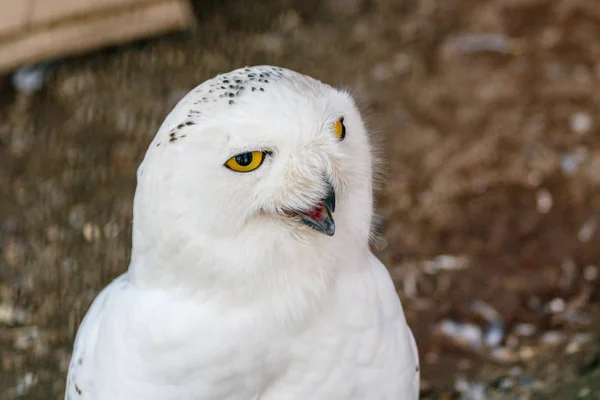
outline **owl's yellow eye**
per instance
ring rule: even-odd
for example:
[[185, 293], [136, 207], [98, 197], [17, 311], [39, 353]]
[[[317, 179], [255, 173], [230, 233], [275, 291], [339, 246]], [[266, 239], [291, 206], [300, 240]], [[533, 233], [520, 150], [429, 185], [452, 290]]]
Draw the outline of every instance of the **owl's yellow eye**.
[[258, 168], [262, 163], [264, 159], [265, 153], [260, 151], [255, 151], [237, 155], [229, 159], [225, 164], [229, 168], [234, 171], [239, 172], [249, 172], [254, 170]]
[[342, 117], [334, 123], [334, 133], [336, 136], [340, 141], [344, 139], [346, 134], [346, 129], [344, 123], [343, 125], [344, 118]]

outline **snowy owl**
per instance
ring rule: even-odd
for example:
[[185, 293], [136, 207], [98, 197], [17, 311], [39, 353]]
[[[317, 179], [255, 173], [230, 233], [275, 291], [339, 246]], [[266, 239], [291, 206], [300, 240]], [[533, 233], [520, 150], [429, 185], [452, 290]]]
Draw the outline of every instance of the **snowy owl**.
[[154, 138], [138, 170], [134, 207], [132, 256], [128, 271], [108, 285], [93, 302], [77, 333], [67, 381], [66, 400], [231, 400], [364, 399], [414, 400], [419, 396], [419, 364], [416, 344], [386, 267], [369, 251], [370, 227], [373, 212], [371, 151], [366, 129], [351, 95], [314, 79], [279, 67], [259, 66], [238, 69], [204, 82], [184, 97], [169, 114]]

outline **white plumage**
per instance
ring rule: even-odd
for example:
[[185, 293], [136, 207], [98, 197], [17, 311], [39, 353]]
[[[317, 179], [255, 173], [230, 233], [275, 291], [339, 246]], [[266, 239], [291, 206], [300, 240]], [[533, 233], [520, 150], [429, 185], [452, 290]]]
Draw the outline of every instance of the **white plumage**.
[[[419, 365], [416, 345], [387, 270], [368, 248], [372, 211], [372, 160], [366, 129], [350, 95], [299, 73], [275, 67], [262, 66], [238, 69], [205, 82], [185, 96], [166, 119], [149, 148], [138, 172], [138, 186], [135, 194], [132, 256], [129, 270], [103, 290], [91, 306], [77, 335], [67, 383], [66, 400], [105, 400], [308, 399], [367, 399], [414, 400], [419, 393]], [[237, 167], [250, 168], [261, 157], [258, 167], [248, 172], [236, 172]]]

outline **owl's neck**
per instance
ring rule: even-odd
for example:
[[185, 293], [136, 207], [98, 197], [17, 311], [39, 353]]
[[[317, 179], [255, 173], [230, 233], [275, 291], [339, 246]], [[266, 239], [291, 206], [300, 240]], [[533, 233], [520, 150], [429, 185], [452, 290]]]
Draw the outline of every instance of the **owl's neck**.
[[302, 237], [295, 235], [294, 228], [284, 227], [274, 231], [265, 227], [265, 231], [243, 232], [233, 237], [191, 237], [187, 240], [170, 241], [167, 234], [161, 245], [147, 246], [137, 242], [143, 250], [134, 248], [130, 270], [130, 278], [136, 285], [170, 291], [175, 295], [190, 298], [198, 297], [198, 301], [223, 301], [231, 306], [246, 305], [251, 302], [263, 303], [274, 314], [278, 314], [281, 320], [295, 316], [303, 315], [316, 308], [335, 285], [336, 277], [351, 268], [362, 265], [360, 260], [369, 257], [368, 239], [362, 235], [354, 235], [341, 224], [333, 238], [317, 233]]

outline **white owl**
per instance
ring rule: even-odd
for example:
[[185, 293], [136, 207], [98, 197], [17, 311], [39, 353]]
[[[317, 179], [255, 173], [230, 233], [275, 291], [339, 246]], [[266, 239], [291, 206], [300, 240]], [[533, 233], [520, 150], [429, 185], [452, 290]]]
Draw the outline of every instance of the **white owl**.
[[260, 66], [238, 69], [205, 82], [186, 95], [165, 120], [151, 144], [138, 171], [138, 182], [134, 203], [133, 242], [130, 269], [101, 292], [87, 313], [77, 335], [67, 383], [66, 400], [208, 400], [365, 399], [414, 400], [419, 396], [419, 365], [416, 345], [386, 267], [369, 251], [370, 227], [373, 210], [372, 181], [372, 159], [367, 131], [351, 95], [303, 75], [279, 67]]

